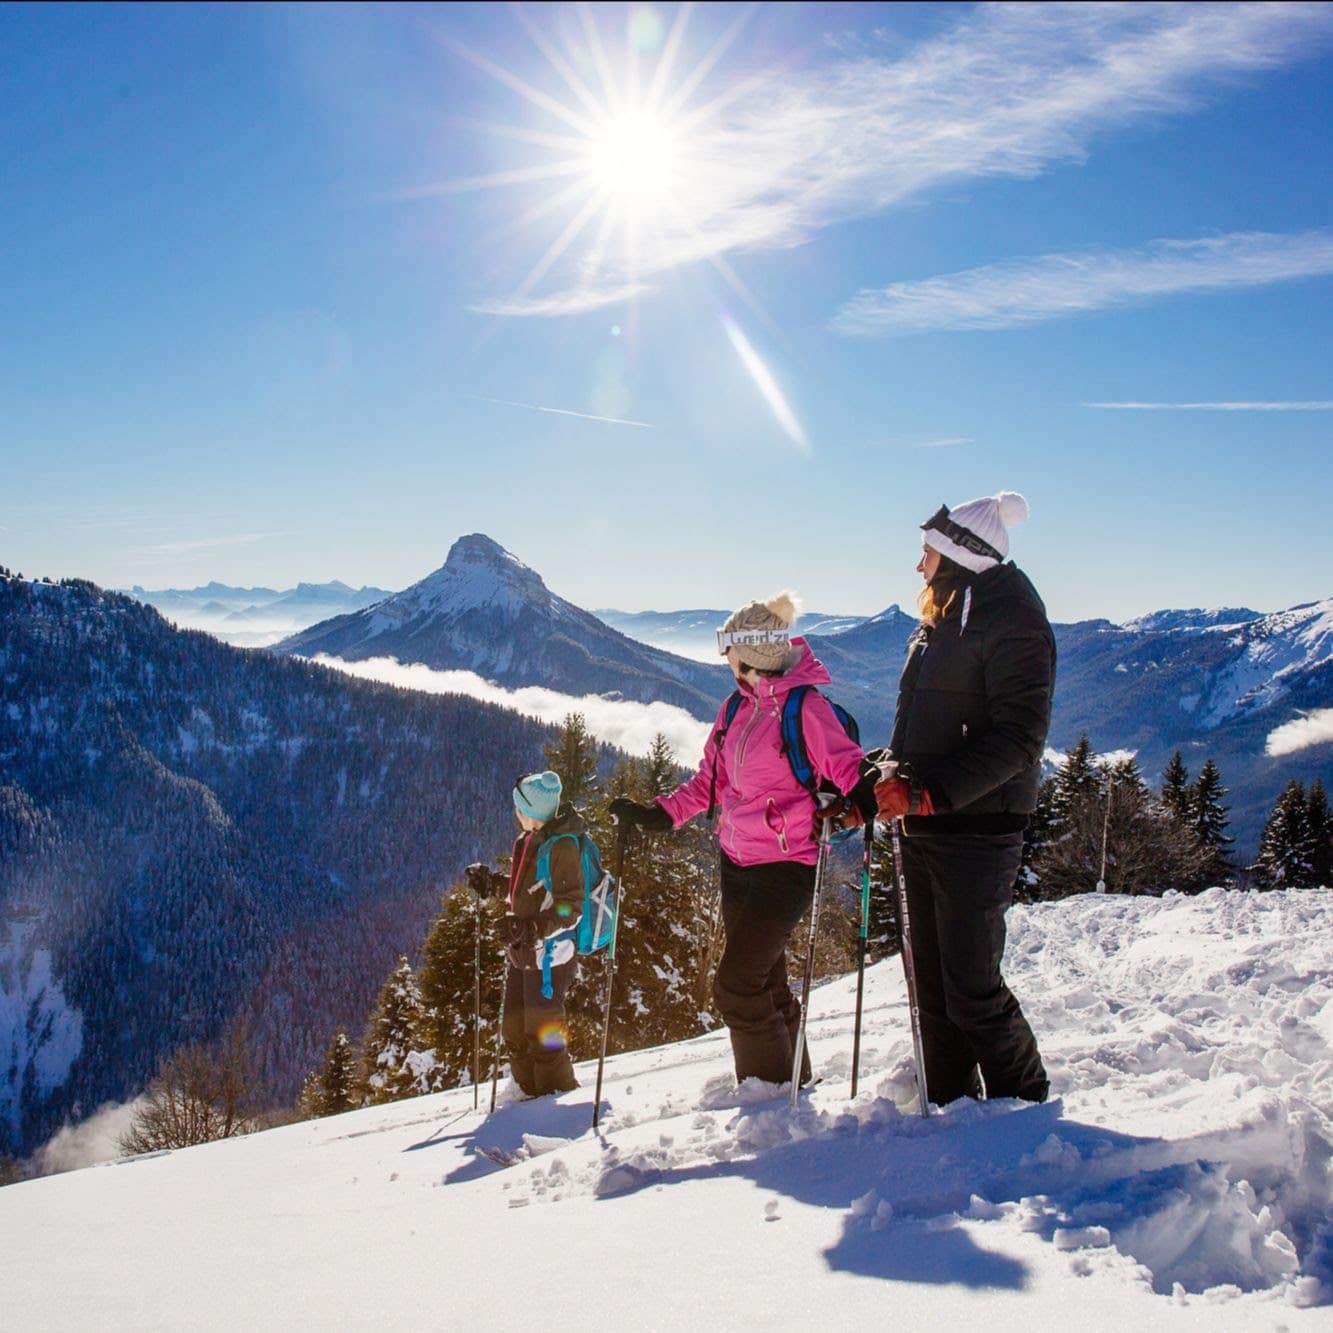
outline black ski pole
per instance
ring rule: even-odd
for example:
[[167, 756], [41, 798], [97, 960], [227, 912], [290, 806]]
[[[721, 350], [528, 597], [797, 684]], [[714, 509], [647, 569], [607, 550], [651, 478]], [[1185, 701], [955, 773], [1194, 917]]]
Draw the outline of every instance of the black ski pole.
[[595, 1132], [599, 1124], [604, 1067], [607, 1052], [610, 1016], [615, 969], [615, 955], [619, 922], [623, 910], [625, 893], [623, 876], [628, 830], [623, 828], [618, 832], [616, 862], [617, 905], [612, 924], [612, 931], [606, 961], [603, 1001], [602, 1030], [593, 1112], [592, 1125]]
[[507, 948], [505, 954], [505, 967], [502, 971], [502, 987], [493, 1052], [493, 1065], [489, 1111], [493, 1114], [496, 1108], [498, 1077], [501, 1053], [501, 1046], [507, 985]]
[[474, 894], [475, 955], [474, 960], [474, 1053], [473, 1066], [474, 1110], [479, 1109], [480, 1049], [481, 970], [481, 897]]
[[816, 939], [821, 896], [829, 848], [830, 834], [829, 821], [822, 818], [814, 891], [812, 899], [810, 926], [803, 980], [800, 1019], [794, 1044], [790, 1099], [791, 1108], [796, 1108], [799, 1090], [801, 1070], [805, 1048], [806, 1029], [813, 976]]
[[874, 833], [874, 818], [865, 823], [863, 864], [861, 894], [861, 910], [858, 945], [858, 965], [850, 1094], [853, 1098], [857, 1095], [861, 1039], [865, 969], [867, 963], [872, 853]]
[[910, 918], [901, 843], [901, 818], [895, 818], [891, 824], [891, 832], [902, 955], [907, 992], [916, 1066], [920, 1112], [923, 1117], [929, 1117], [928, 1093], [920, 1023], [917, 987], [911, 940]]

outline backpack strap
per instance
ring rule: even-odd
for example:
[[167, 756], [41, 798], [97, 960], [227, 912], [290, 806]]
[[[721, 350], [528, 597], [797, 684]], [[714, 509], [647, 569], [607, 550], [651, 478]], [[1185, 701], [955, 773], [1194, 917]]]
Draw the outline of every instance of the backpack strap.
[[743, 698], [741, 691], [738, 689], [733, 691], [725, 702], [722, 725], [715, 731], [713, 738], [715, 749], [711, 778], [707, 817], [710, 821], [715, 818], [717, 806], [716, 802], [717, 774], [721, 751], [727, 734], [736, 716]]
[[804, 740], [802, 717], [802, 708], [806, 696], [813, 687], [809, 685], [797, 685], [787, 692], [781, 714], [781, 747], [796, 780], [813, 795], [817, 785]]
[[[803, 706], [805, 699], [810, 692], [820, 693], [810, 685], [798, 685], [791, 689], [784, 700], [781, 718], [781, 745], [795, 779], [814, 796], [821, 783], [811, 764], [805, 742], [803, 727]], [[859, 744], [859, 727], [850, 712], [829, 699], [829, 704], [837, 720], [850, 739]]]
[[[547, 893], [554, 894], [550, 881], [550, 859], [552, 846], [563, 838], [572, 839], [581, 849], [581, 836], [573, 833], [559, 833], [545, 840], [539, 846], [535, 873], [537, 882], [546, 884]], [[548, 1000], [553, 998], [552, 963], [554, 944], [560, 932], [546, 939], [543, 944], [541, 963], [542, 984], [541, 991], [542, 997]]]

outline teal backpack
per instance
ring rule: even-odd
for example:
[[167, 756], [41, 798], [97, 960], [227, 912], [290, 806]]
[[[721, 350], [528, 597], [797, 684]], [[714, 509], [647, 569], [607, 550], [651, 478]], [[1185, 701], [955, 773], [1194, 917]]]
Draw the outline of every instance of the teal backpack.
[[552, 996], [551, 968], [554, 946], [563, 940], [572, 940], [577, 954], [586, 955], [598, 952], [610, 945], [613, 939], [618, 909], [619, 887], [615, 879], [602, 865], [599, 850], [593, 839], [585, 834], [561, 833], [548, 839], [539, 846], [535, 873], [538, 882], [550, 885], [550, 858], [553, 845], [566, 837], [579, 845], [584, 889], [582, 913], [576, 924], [548, 938], [542, 952], [542, 995], [549, 1000]]

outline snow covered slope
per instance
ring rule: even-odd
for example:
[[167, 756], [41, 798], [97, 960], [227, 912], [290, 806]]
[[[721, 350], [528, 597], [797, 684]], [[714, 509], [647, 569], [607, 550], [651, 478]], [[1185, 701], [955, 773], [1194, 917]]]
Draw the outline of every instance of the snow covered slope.
[[[600, 1136], [589, 1129], [593, 1066], [579, 1068], [584, 1087], [554, 1100], [505, 1104], [490, 1118], [474, 1112], [470, 1089], [0, 1189], [0, 1233], [5, 1239], [5, 1314], [14, 1327], [199, 1327], [370, 1328], [397, 1321], [487, 1329], [535, 1310], [591, 1328], [859, 1328], [1112, 1329], [1328, 1329], [1333, 1301], [1333, 1122], [1333, 892], [1242, 894], [1214, 890], [1196, 898], [1078, 898], [1011, 912], [1008, 974], [1042, 1040], [1057, 1099], [1042, 1108], [1010, 1102], [956, 1105], [924, 1122], [913, 1113], [907, 1020], [897, 960], [870, 970], [861, 1096], [848, 1100], [854, 977], [821, 986], [814, 999], [810, 1041], [821, 1082], [793, 1114], [777, 1088], [732, 1083], [724, 1034], [611, 1059]], [[479, 1156], [478, 1145], [515, 1154], [504, 1168]]]

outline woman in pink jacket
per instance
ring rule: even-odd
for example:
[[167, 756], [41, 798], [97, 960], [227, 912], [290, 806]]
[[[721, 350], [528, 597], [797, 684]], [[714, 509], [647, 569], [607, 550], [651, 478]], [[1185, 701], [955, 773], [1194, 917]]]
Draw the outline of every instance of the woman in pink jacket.
[[[671, 793], [646, 805], [621, 798], [609, 808], [618, 821], [661, 832], [680, 826], [715, 802], [719, 821], [720, 871], [725, 947], [712, 985], [715, 1003], [730, 1032], [738, 1081], [752, 1076], [775, 1084], [790, 1081], [801, 1006], [788, 985], [785, 955], [789, 937], [811, 902], [818, 856], [816, 800], [797, 779], [782, 745], [781, 718], [784, 700], [795, 686], [826, 686], [831, 678], [803, 639], [790, 637], [796, 610], [791, 596], [784, 592], [764, 603], [755, 602], [734, 613], [718, 633], [719, 645], [735, 676], [742, 701], [729, 724], [723, 704], [695, 775]], [[848, 737], [825, 696], [809, 688], [800, 707], [805, 748], [816, 779], [830, 784], [873, 819], [875, 769], [865, 770], [861, 748]], [[801, 1084], [810, 1080], [808, 1047], [802, 1063]]]

